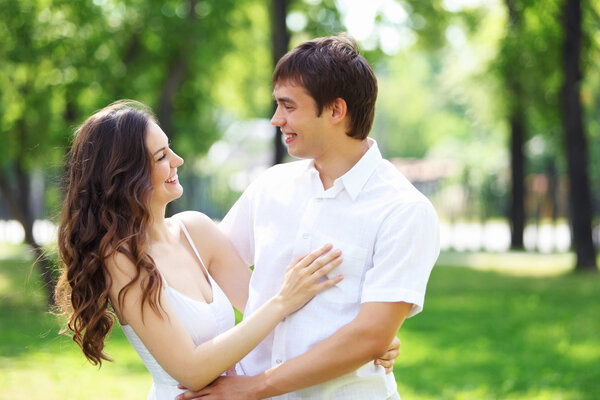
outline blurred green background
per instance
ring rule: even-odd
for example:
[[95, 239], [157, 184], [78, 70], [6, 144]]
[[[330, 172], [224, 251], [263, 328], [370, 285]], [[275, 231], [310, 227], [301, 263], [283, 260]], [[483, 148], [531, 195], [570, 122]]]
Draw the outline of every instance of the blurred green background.
[[178, 174], [186, 192], [168, 211], [200, 210], [218, 221], [255, 176], [275, 162], [288, 161], [277, 132], [268, 124], [273, 106], [270, 78], [275, 60], [303, 40], [345, 31], [354, 36], [379, 77], [379, 92], [373, 136], [383, 152], [435, 205], [441, 220], [442, 254], [430, 282], [425, 312], [404, 325], [400, 336], [404, 343], [395, 373], [404, 399], [595, 399], [600, 397], [599, 284], [597, 261], [600, 201], [600, 0], [103, 0], [0, 0], [0, 222], [0, 398], [145, 398], [151, 379], [117, 328], [107, 346], [117, 362], [96, 369], [88, 365], [74, 344], [56, 334], [62, 322], [46, 311], [55, 270], [52, 257], [33, 260], [53, 247], [62, 194], [63, 161], [75, 128], [93, 112], [120, 98], [132, 98], [148, 104], [156, 113], [162, 127], [186, 162]]

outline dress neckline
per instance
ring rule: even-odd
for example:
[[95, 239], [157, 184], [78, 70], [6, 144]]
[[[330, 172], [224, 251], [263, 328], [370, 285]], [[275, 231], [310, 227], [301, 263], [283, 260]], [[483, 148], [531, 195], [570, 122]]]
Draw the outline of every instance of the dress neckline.
[[211, 302], [196, 299], [192, 298], [184, 293], [168, 284], [166, 279], [160, 270], [157, 269], [161, 277], [166, 288], [171, 290], [181, 296], [189, 300], [199, 304], [205, 304], [210, 306], [214, 303], [215, 297], [215, 292], [212, 278], [207, 269], [183, 221], [175, 217], [174, 216], [173, 220], [177, 221], [182, 231], [198, 260], [203, 270], [209, 285], [211, 292]]

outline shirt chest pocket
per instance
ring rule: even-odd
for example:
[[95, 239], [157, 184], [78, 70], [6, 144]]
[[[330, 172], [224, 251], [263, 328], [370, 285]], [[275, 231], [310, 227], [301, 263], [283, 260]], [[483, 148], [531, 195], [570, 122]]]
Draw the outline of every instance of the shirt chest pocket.
[[319, 294], [324, 297], [329, 301], [336, 303], [355, 303], [360, 301], [364, 273], [366, 268], [368, 249], [325, 235], [320, 234], [313, 237], [312, 247], [317, 248], [325, 244], [330, 243], [333, 245], [333, 249], [341, 249], [343, 262], [331, 272], [327, 275], [331, 278], [340, 274], [344, 276], [343, 280], [332, 287]]

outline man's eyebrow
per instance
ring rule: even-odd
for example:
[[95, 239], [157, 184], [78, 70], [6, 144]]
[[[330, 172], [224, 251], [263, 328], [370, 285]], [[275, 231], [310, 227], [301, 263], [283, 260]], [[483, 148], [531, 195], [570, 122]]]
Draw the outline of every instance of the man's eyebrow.
[[273, 95], [274, 99], [278, 102], [294, 103], [295, 105], [295, 101], [292, 99], [288, 97], [275, 97], [274, 93]]

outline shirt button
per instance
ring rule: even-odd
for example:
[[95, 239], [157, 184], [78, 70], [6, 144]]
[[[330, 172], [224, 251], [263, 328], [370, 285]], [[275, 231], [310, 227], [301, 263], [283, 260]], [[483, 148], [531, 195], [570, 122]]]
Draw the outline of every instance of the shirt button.
[[310, 238], [310, 234], [308, 233], [304, 233], [302, 236], [303, 239], [308, 239]]
[[281, 321], [281, 322], [285, 322], [286, 321], [286, 317], [283, 317]]
[[282, 362], [282, 360], [281, 359], [277, 359], [276, 362], [277, 364], [281, 364]]

